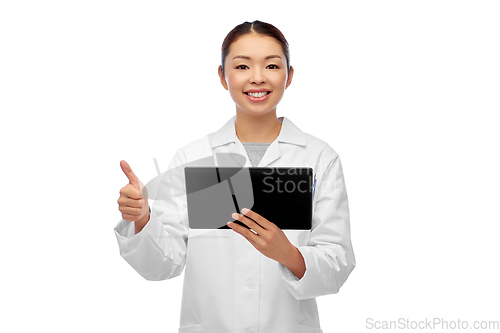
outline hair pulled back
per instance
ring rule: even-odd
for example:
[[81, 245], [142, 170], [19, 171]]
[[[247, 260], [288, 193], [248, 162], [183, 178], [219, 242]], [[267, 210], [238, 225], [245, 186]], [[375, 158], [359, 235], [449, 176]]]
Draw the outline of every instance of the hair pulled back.
[[251, 22], [247, 21], [243, 23], [238, 25], [231, 30], [225, 38], [222, 44], [221, 53], [221, 64], [223, 76], [225, 72], [225, 60], [230, 50], [230, 46], [240, 37], [246, 34], [251, 33], [256, 33], [262, 35], [273, 37], [281, 46], [286, 59], [287, 67], [289, 73], [290, 71], [290, 61], [289, 46], [287, 41], [281, 31], [271, 24], [267, 23], [257, 20]]

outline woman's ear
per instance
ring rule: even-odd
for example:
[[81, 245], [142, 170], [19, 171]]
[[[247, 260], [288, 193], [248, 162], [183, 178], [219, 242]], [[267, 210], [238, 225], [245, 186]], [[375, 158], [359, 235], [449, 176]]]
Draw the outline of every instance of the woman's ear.
[[222, 68], [221, 65], [219, 65], [218, 70], [218, 75], [219, 75], [222, 86], [227, 90], [228, 90], [228, 86], [226, 81], [225, 78], [225, 77], [222, 72]]
[[288, 75], [287, 81], [285, 89], [291, 84], [293, 76], [294, 71], [293, 66], [290, 66], [290, 71]]

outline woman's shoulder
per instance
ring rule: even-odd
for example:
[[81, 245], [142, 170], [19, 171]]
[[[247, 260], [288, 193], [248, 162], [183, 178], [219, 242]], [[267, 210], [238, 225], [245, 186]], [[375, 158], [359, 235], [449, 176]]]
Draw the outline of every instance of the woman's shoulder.
[[213, 163], [212, 150], [211, 144], [209, 139], [208, 134], [196, 139], [190, 142], [179, 145], [176, 152], [175, 151], [174, 157], [183, 163], [194, 163], [194, 165], [202, 164], [206, 163], [210, 164]]
[[309, 133], [305, 131], [299, 126], [294, 123], [290, 118], [287, 118], [287, 122], [289, 123], [288, 134], [290, 133], [294, 136], [300, 136], [304, 138], [299, 141], [305, 143], [305, 149], [317, 152], [323, 156], [329, 156], [334, 159], [338, 154], [327, 141], [320, 137]]
[[338, 155], [337, 151], [332, 148], [332, 147], [327, 141], [320, 138], [314, 135], [304, 132], [304, 134], [306, 142], [306, 149], [313, 149], [317, 151], [323, 156], [326, 158], [335, 159]]
[[209, 141], [207, 135], [204, 136], [196, 139], [186, 144], [182, 145], [178, 148], [178, 153], [180, 153], [186, 156], [199, 156], [204, 154], [207, 155], [211, 155], [211, 146]]

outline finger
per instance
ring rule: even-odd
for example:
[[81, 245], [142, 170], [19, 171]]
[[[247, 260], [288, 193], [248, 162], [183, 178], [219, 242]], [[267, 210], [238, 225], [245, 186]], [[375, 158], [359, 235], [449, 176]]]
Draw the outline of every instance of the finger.
[[135, 200], [144, 198], [143, 197], [142, 192], [134, 186], [130, 183], [128, 184], [120, 190], [120, 194], [126, 198], [134, 199]]
[[248, 213], [245, 215], [244, 215], [233, 213], [237, 215], [239, 219], [239, 220], [247, 225], [251, 228], [258, 232], [266, 229], [259, 223], [261, 221], [258, 221], [247, 215], [249, 215]]
[[141, 208], [127, 207], [121, 207], [120, 210], [123, 213], [121, 214], [125, 214], [133, 216], [137, 216], [137, 217], [141, 215]]
[[264, 229], [268, 229], [271, 228], [273, 223], [269, 221], [262, 216], [255, 212], [246, 208], [242, 208], [241, 213], [245, 216], [256, 222], [258, 225]]
[[257, 233], [262, 233], [262, 232], [264, 229], [258, 224], [253, 221], [247, 217], [243, 215], [235, 213], [233, 213], [232, 216], [234, 219], [239, 221], [243, 223]]
[[128, 163], [124, 160], [122, 160], [121, 162], [120, 160], [120, 165], [123, 171], [129, 180], [130, 183], [136, 188], [140, 190], [139, 180], [137, 176], [134, 173]]
[[140, 217], [136, 215], [122, 214], [122, 218], [125, 220], [130, 221], [128, 222], [136, 221], [140, 219]]
[[134, 199], [129, 197], [120, 196], [120, 197], [117, 202], [121, 206], [127, 207], [140, 208], [144, 205], [144, 201], [142, 198], [138, 199]]
[[256, 232], [237, 224], [237, 223], [232, 222], [228, 222], [228, 226], [236, 232], [240, 234], [250, 241], [254, 244], [255, 244], [253, 237], [257, 237], [257, 236]]

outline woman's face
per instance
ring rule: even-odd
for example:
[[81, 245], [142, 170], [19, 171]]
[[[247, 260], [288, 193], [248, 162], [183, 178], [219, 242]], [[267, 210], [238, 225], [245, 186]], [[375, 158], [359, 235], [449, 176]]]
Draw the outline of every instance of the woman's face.
[[[241, 37], [231, 44], [229, 52], [225, 60], [225, 76], [222, 75], [221, 66], [219, 66], [219, 74], [222, 84], [226, 90], [229, 90], [230, 94], [236, 105], [237, 111], [243, 112], [252, 115], [262, 115], [276, 110], [276, 107], [282, 98], [285, 90], [290, 85], [293, 75], [293, 67], [290, 71], [290, 75], [288, 75], [286, 60], [280, 44], [272, 37], [249, 33]], [[262, 90], [271, 91], [268, 95], [261, 97], [252, 97], [247, 93], [253, 90]]]

